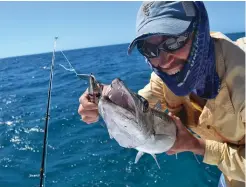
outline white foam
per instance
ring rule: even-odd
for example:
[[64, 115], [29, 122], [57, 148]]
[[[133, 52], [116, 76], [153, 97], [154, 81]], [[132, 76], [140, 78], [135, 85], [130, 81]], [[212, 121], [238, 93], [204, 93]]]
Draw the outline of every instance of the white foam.
[[24, 132], [26, 133], [35, 132], [44, 132], [44, 130], [43, 130], [36, 126], [37, 127], [33, 127], [29, 129], [28, 128], [24, 128]]
[[24, 145], [26, 146], [19, 149], [20, 150], [30, 150], [35, 152], [33, 148], [27, 145]]
[[15, 137], [11, 138], [10, 142], [17, 143], [18, 145], [21, 141], [21, 140], [18, 136], [13, 136]]
[[39, 174], [29, 174], [29, 178], [36, 178], [40, 176]]
[[51, 69], [49, 67], [45, 66], [44, 65], [43, 69]]
[[13, 101], [6, 101], [6, 104], [9, 104]]
[[9, 126], [13, 124], [13, 121], [6, 121], [5, 124], [9, 125]]

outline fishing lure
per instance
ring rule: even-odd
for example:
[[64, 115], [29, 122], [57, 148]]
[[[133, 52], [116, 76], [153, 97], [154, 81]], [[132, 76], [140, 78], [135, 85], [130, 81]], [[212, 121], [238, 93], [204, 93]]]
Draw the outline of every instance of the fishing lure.
[[87, 80], [89, 84], [88, 90], [89, 96], [91, 102], [96, 103], [98, 104], [100, 96], [102, 95], [102, 90], [103, 86], [100, 82], [96, 80], [95, 76], [91, 73], [92, 74], [82, 74], [78, 73], [72, 65], [70, 61], [67, 58], [65, 54], [61, 51], [62, 54], [68, 63], [70, 68], [66, 68], [62, 64], [58, 64], [65, 69], [65, 70], [73, 72], [77, 75], [76, 76], [83, 80]]

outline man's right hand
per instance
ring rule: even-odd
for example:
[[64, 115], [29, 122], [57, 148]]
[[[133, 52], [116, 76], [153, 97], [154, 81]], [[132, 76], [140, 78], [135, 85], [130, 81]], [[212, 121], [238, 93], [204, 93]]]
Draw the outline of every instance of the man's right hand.
[[[89, 97], [89, 95], [88, 90], [86, 90], [79, 99], [80, 104], [78, 110], [78, 112], [81, 116], [82, 120], [88, 124], [94, 123], [98, 121], [99, 117], [98, 109], [98, 105], [92, 102], [90, 102]], [[102, 95], [106, 95], [107, 94], [107, 90], [108, 86], [106, 85], [103, 86], [103, 91]]]

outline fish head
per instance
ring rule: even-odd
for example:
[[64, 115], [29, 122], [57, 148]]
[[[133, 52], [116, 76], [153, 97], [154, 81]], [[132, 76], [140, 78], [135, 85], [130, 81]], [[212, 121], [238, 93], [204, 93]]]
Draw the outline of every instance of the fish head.
[[149, 137], [153, 130], [154, 117], [150, 114], [148, 101], [139, 95], [130, 90], [124, 83], [123, 81], [116, 77], [112, 82], [106, 95], [101, 97], [98, 104], [99, 112], [106, 124], [110, 136], [114, 138], [122, 147], [133, 148], [138, 146], [144, 144]]

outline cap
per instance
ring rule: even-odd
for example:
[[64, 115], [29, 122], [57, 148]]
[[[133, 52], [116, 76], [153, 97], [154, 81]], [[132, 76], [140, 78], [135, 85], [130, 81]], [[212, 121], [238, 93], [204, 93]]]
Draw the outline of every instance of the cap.
[[195, 7], [192, 1], [180, 1], [176, 2], [168, 1], [156, 1], [148, 2], [144, 1], [140, 7], [137, 15], [136, 26], [136, 37], [131, 43], [128, 48], [128, 54], [130, 54], [133, 49], [138, 41], [146, 38], [152, 35], [158, 35], [156, 34], [165, 35], [170, 35], [174, 36], [179, 35], [186, 31], [191, 23], [196, 14], [195, 11]]

